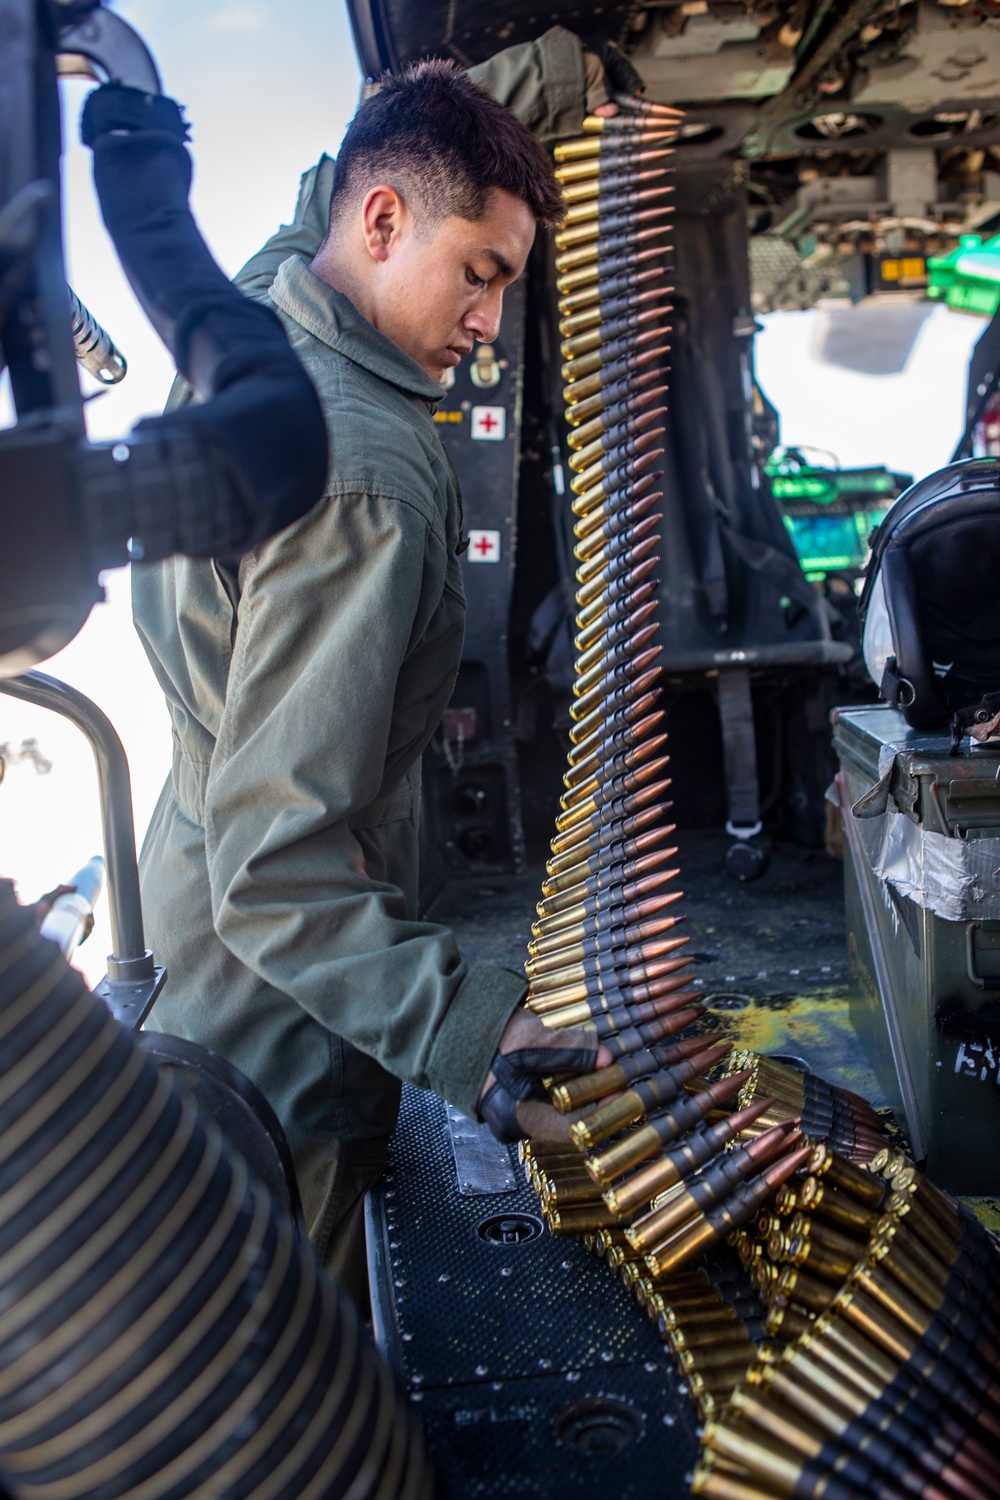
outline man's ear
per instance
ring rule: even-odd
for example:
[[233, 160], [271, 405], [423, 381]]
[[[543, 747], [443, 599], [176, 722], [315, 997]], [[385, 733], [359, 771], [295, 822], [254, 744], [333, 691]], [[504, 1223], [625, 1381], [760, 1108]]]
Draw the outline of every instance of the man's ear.
[[408, 211], [402, 198], [396, 189], [387, 185], [380, 185], [371, 189], [366, 195], [361, 208], [361, 220], [363, 237], [369, 254], [374, 261], [381, 262], [386, 260], [400, 240], [408, 217]]

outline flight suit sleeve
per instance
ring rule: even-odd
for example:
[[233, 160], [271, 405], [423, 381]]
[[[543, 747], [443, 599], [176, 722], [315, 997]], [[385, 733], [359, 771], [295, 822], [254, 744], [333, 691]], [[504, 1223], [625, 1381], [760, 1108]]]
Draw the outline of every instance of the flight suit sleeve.
[[[378, 828], [412, 808], [416, 790], [404, 777], [393, 787], [391, 767], [411, 764], [450, 685], [452, 643], [428, 660], [428, 623], [441, 605], [448, 550], [410, 503], [359, 493], [328, 498], [309, 516], [266, 544], [245, 562], [227, 697], [207, 785], [205, 827], [214, 926], [220, 939], [243, 964], [296, 1001], [328, 1030], [348, 1040], [402, 1079], [436, 1090], [472, 1116], [502, 1031], [526, 989], [523, 977], [498, 967], [465, 963], [448, 928], [410, 919], [402, 892], [367, 868], [359, 828]], [[434, 685], [426, 714], [395, 711], [397, 684], [409, 672]]]
[[[507, 48], [483, 64], [469, 70], [469, 76], [509, 108], [544, 143], [580, 132], [585, 112], [585, 81], [582, 45], [576, 34], [556, 25], [535, 41]], [[335, 161], [325, 154], [315, 166], [303, 174], [293, 222], [282, 226], [236, 275], [235, 282], [249, 297], [260, 298], [268, 291], [282, 262], [296, 253], [310, 263], [327, 231]]]
[[585, 74], [582, 44], [576, 35], [563, 27], [554, 26], [533, 42], [510, 47], [496, 54], [486, 62], [469, 70], [469, 76], [509, 109], [545, 144], [567, 136], [580, 133], [585, 112]]

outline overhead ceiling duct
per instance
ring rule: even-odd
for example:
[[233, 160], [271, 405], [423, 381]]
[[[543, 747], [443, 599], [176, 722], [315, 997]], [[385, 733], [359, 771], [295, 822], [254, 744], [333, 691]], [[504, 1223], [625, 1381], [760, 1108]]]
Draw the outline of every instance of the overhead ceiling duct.
[[577, 0], [572, 4], [538, 4], [536, 0], [506, 0], [503, 6], [485, 14], [481, 0], [420, 0], [347, 0], [360, 63], [366, 76], [375, 76], [387, 68], [394, 69], [428, 55], [451, 56], [465, 66], [477, 65], [508, 46], [531, 41], [553, 25], [562, 24], [582, 35], [593, 33], [621, 41], [638, 6], [628, 0], [613, 0], [609, 3]]

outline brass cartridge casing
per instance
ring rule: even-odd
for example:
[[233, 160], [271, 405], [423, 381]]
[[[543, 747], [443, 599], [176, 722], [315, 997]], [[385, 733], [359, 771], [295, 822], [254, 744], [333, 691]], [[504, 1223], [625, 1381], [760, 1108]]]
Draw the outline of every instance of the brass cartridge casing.
[[[628, 917], [621, 923], [598, 927], [594, 920], [602, 909], [595, 904], [581, 908], [570, 908], [571, 917], [576, 917], [563, 925], [536, 923], [538, 935], [533, 938], [529, 947], [530, 955], [540, 957], [558, 951], [564, 945], [583, 942], [589, 934], [611, 935], [628, 922]], [[646, 908], [640, 921], [654, 922], [660, 920], [663, 915], [674, 903], [676, 893], [664, 891], [637, 904]], [[624, 908], [609, 908], [613, 911], [624, 912]]]
[[[659, 139], [672, 139], [676, 131], [678, 112], [663, 107], [663, 114], [657, 112], [655, 116], [650, 112], [644, 111], [638, 120], [621, 115], [608, 118], [594, 115], [585, 116], [582, 125], [584, 135], [605, 136], [613, 142], [617, 140], [628, 141], [643, 139], [649, 134], [654, 134]], [[601, 141], [605, 147], [608, 141]]]
[[851, 1276], [851, 1285], [867, 1295], [916, 1338], [921, 1338], [935, 1315], [936, 1307], [929, 1308], [906, 1292], [901, 1285], [878, 1266], [860, 1265]]
[[[595, 156], [587, 159], [571, 161], [557, 166], [555, 175], [562, 185], [585, 180], [601, 182], [600, 174], [604, 169], [599, 162], [599, 158]], [[636, 168], [641, 169], [646, 163], [655, 162], [665, 163], [673, 154], [673, 148], [668, 145], [644, 150], [631, 148], [621, 154], [620, 160], [628, 164], [630, 169]]]
[[587, 1170], [599, 1181], [606, 1184], [638, 1162], [645, 1159], [667, 1141], [674, 1141], [694, 1125], [716, 1105], [721, 1104], [739, 1089], [743, 1074], [738, 1074], [716, 1081], [700, 1096], [688, 1098], [685, 1102], [685, 1111], [692, 1111], [698, 1118], [685, 1125], [685, 1132], [670, 1129], [677, 1106], [667, 1109], [656, 1123], [632, 1132], [602, 1151], [586, 1158]]
[[578, 197], [568, 204], [564, 224], [567, 228], [608, 219], [612, 214], [616, 217], [634, 212], [637, 218], [645, 207], [669, 198], [675, 190], [672, 184], [662, 183], [658, 186], [642, 188], [637, 183], [634, 188], [623, 185], [619, 190], [605, 194], [590, 194], [585, 197]]
[[733, 1409], [748, 1420], [756, 1430], [764, 1433], [809, 1459], [817, 1457], [824, 1447], [827, 1432], [805, 1419], [782, 1410], [771, 1403], [746, 1390], [737, 1389], [730, 1398]]
[[[597, 159], [608, 153], [608, 142], [601, 139], [601, 132], [591, 128], [587, 133], [590, 138], [576, 139], [558, 143], [553, 149], [555, 160], [559, 163], [574, 161], [589, 158]], [[659, 129], [652, 128], [633, 134], [627, 142], [627, 150], [657, 144], [662, 150], [665, 133]], [[617, 149], [626, 149], [624, 144]]]
[[761, 1490], [756, 1484], [749, 1482], [750, 1476], [745, 1474], [746, 1482], [724, 1469], [712, 1467], [708, 1461], [711, 1455], [704, 1455], [692, 1475], [692, 1493], [708, 1500], [761, 1500]]
[[788, 1253], [790, 1262], [796, 1266], [804, 1266], [808, 1271], [837, 1287], [852, 1270], [858, 1257], [827, 1249], [819, 1242], [807, 1237], [791, 1241]]
[[888, 1196], [886, 1184], [879, 1178], [836, 1155], [826, 1143], [818, 1143], [808, 1163], [809, 1173], [829, 1182], [833, 1187], [850, 1194], [871, 1209], [879, 1208]]
[[592, 1205], [575, 1206], [562, 1210], [553, 1210], [546, 1215], [550, 1230], [555, 1234], [574, 1234], [586, 1230], [594, 1231], [615, 1225], [615, 1220], [599, 1201]]
[[[555, 232], [554, 241], [557, 251], [566, 252], [611, 236], [634, 223], [648, 229], [655, 223], [661, 230], [664, 226], [663, 221], [671, 218], [673, 213], [673, 203], [668, 202], [631, 214], [618, 213], [603, 220], [592, 219], [582, 223], [575, 223]], [[564, 262], [564, 255], [557, 257], [557, 266], [561, 269], [560, 261]], [[629, 238], [637, 238], [628, 227]]]
[[919, 1266], [902, 1252], [892, 1237], [875, 1237], [867, 1249], [868, 1262], [873, 1267], [882, 1266], [905, 1292], [933, 1314], [938, 1308], [943, 1300], [945, 1280], [928, 1280]]
[[[573, 929], [567, 929], [567, 939], [558, 932], [545, 947], [535, 947], [524, 966], [529, 978], [541, 978], [550, 974], [560, 974], [570, 963], [584, 963], [601, 952], [615, 962], [642, 962], [642, 953], [651, 956], [653, 944], [685, 919], [680, 916], [660, 916], [633, 923], [628, 930], [636, 943], [635, 948], [625, 948], [625, 927], [619, 926], [573, 940]], [[661, 910], [673, 903], [672, 897], [661, 898]], [[679, 900], [684, 892], [674, 891], [673, 900]]]
[[[663, 180], [665, 167], [642, 166], [624, 161], [616, 171], [602, 174], [588, 169], [585, 164], [557, 169], [557, 177], [561, 184], [564, 201], [570, 205], [644, 188]], [[577, 175], [564, 176], [566, 172]]]
[[582, 296], [586, 291], [599, 292], [602, 282], [606, 284], [612, 268], [623, 275], [637, 274], [637, 268], [648, 268], [655, 260], [664, 271], [663, 258], [666, 248], [665, 242], [669, 226], [663, 225], [641, 231], [622, 240], [619, 253], [602, 256], [600, 243], [589, 243], [556, 256], [557, 288], [562, 295], [561, 308], [566, 309], [572, 305], [571, 296]]
[[900, 1323], [898, 1319], [859, 1290], [853, 1288], [841, 1292], [830, 1307], [839, 1313], [855, 1328], [862, 1333], [883, 1352], [900, 1364], [909, 1359], [917, 1344], [917, 1338]]
[[[783, 1496], [795, 1496], [802, 1467], [801, 1458], [786, 1446], [764, 1436], [749, 1433], [718, 1422], [708, 1423], [703, 1432], [703, 1443], [723, 1456], [741, 1465], [753, 1475], [773, 1486], [773, 1492]], [[759, 1498], [759, 1488], [753, 1492]], [[716, 1493], [726, 1494], [725, 1490]]]
[[943, 1264], [951, 1264], [955, 1257], [955, 1242], [919, 1204], [916, 1199], [904, 1193], [892, 1192], [886, 1204], [887, 1212], [903, 1224], [910, 1233], [933, 1255]]
[[809, 1328], [811, 1319], [787, 1305], [781, 1305], [776, 1301], [773, 1301], [768, 1311], [765, 1325], [768, 1332], [774, 1336], [790, 1340], [799, 1339]]
[[800, 1207], [859, 1237], [866, 1237], [877, 1217], [873, 1210], [866, 1207], [846, 1193], [840, 1192], [821, 1179], [811, 1176], [806, 1178], [798, 1194], [798, 1202]]
[[754, 1345], [745, 1337], [730, 1344], [707, 1347], [696, 1346], [690, 1349], [675, 1349], [675, 1357], [684, 1372], [696, 1372], [706, 1377], [713, 1375], [726, 1380], [732, 1385], [741, 1379], [754, 1357]]

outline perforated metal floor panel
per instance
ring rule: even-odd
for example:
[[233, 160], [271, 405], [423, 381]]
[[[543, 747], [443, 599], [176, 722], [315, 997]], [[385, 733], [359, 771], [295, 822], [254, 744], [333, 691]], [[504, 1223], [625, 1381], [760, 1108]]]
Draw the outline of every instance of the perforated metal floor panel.
[[460, 1119], [450, 1124], [447, 1106], [436, 1096], [406, 1087], [385, 1181], [368, 1201], [369, 1254], [375, 1333], [419, 1410], [447, 1500], [649, 1500], [681, 1500], [697, 1450], [694, 1410], [683, 1394], [656, 1332], [612, 1274], [573, 1240], [553, 1238], [541, 1225], [534, 1196], [507, 1148], [508, 1172], [490, 1140], [469, 1140], [477, 1128]]

